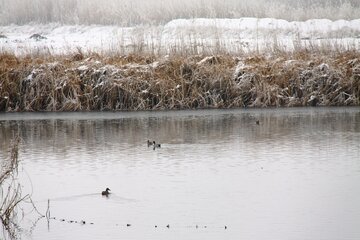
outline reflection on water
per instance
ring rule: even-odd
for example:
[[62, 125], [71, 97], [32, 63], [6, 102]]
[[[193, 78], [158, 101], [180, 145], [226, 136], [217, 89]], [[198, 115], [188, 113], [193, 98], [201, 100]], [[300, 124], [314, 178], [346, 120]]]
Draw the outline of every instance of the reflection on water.
[[[360, 239], [360, 153], [360, 108], [300, 108], [293, 109], [185, 111], [126, 113], [82, 113], [0, 114], [0, 159], [7, 159], [10, 142], [14, 135], [19, 134], [22, 138], [20, 157], [22, 162], [21, 180], [41, 210], [46, 209], [47, 198], [51, 200], [51, 215], [67, 221], [52, 220], [48, 230], [46, 221], [39, 221], [31, 236], [35, 239], [117, 239], [121, 238], [134, 239], [298, 239]], [[148, 139], [160, 142], [163, 147], [154, 150], [145, 143]], [[92, 226], [68, 223], [76, 219], [94, 222]], [[107, 186], [114, 192], [108, 199], [100, 194]]]

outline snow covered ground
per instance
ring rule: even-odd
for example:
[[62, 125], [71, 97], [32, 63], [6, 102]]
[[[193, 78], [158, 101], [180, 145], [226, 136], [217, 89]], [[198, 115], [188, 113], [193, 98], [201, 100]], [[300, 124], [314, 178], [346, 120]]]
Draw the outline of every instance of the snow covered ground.
[[118, 53], [150, 51], [166, 53], [173, 51], [199, 52], [203, 51], [214, 52], [224, 50], [232, 52], [242, 51], [265, 50], [275, 48], [286, 50], [291, 50], [297, 47], [308, 45], [322, 46], [338, 48], [342, 47], [354, 49], [360, 49], [360, 19], [348, 21], [344, 20], [333, 21], [325, 19], [314, 19], [302, 22], [296, 21], [289, 22], [285, 20], [268, 18], [212, 19], [179, 19], [173, 20], [162, 26], [146, 26], [126, 27], [95, 25], [83, 25], [37, 24], [26, 25], [20, 26], [16, 25], [0, 26], [0, 51], [12, 52], [18, 55], [48, 52], [55, 54], [65, 54], [81, 50], [85, 52], [91, 51], [101, 53]]

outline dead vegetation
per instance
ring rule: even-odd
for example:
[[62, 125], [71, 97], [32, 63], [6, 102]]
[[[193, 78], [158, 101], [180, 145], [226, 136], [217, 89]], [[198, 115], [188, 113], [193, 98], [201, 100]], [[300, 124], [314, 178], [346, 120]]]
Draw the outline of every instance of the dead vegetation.
[[20, 185], [15, 180], [17, 174], [18, 162], [18, 149], [20, 138], [16, 137], [14, 141], [13, 141], [10, 158], [9, 160], [4, 162], [0, 173], [0, 218], [3, 229], [5, 230], [3, 236], [7, 236], [11, 239], [17, 238], [21, 230], [17, 222], [18, 205], [29, 197], [28, 195], [22, 196], [21, 189]]
[[9, 54], [0, 54], [0, 111], [78, 111], [148, 110], [214, 108], [268, 107], [315, 106], [358, 106], [360, 102], [360, 53], [356, 51], [329, 51], [301, 49], [291, 52], [278, 51], [270, 54], [243, 54], [239, 56], [224, 54], [207, 56], [203, 55], [194, 55], [186, 56], [179, 54], [168, 56], [158, 56], [146, 54], [133, 54], [107, 57], [96, 54], [85, 54], [81, 52], [70, 56], [43, 56], [19, 57]]
[[[11, 144], [9, 159], [0, 159], [1, 166], [0, 171], [0, 224], [2, 228], [2, 234], [0, 233], [1, 239], [21, 239], [23, 235], [31, 233], [33, 227], [36, 225], [37, 221], [45, 216], [38, 211], [31, 198], [30, 194], [23, 194], [23, 185], [20, 184], [18, 176], [19, 156], [19, 147], [21, 139], [19, 136], [15, 136]], [[28, 229], [22, 227], [25, 216], [32, 213], [32, 212], [36, 214], [37, 220], [34, 222], [32, 227]], [[29, 221], [34, 221], [31, 217], [26, 220]]]

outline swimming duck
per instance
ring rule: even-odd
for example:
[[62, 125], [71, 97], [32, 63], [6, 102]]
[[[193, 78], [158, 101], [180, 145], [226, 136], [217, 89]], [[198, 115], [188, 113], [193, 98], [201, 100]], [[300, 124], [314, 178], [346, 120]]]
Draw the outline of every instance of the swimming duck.
[[107, 196], [111, 193], [109, 191], [111, 190], [108, 188], [107, 187], [105, 191], [102, 191], [101, 195], [102, 194], [103, 196]]
[[259, 120], [256, 120], [256, 124], [259, 125], [260, 125], [260, 124]]
[[154, 148], [160, 148], [161, 146], [161, 144], [154, 143], [156, 142], [154, 140], [153, 143]]
[[151, 142], [152, 141], [147, 140], [147, 144], [148, 148], [150, 146], [152, 146], [155, 141]]

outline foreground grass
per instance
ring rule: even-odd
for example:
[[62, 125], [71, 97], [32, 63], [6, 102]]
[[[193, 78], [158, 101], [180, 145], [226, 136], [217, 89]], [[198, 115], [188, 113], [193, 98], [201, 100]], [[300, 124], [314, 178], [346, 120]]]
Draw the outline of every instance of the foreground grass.
[[0, 55], [0, 111], [66, 111], [143, 110], [253, 107], [326, 106], [358, 106], [360, 102], [360, 51], [318, 51], [302, 49], [292, 52], [281, 51], [259, 54], [243, 54], [239, 56], [223, 54], [208, 56], [175, 54], [171, 56], [159, 56], [139, 54], [107, 57], [96, 54], [84, 54], [80, 52], [70, 56], [51, 56], [51, 55], [20, 57], [4, 53]]
[[[1, 168], [0, 169], [0, 239], [21, 239], [23, 235], [31, 233], [33, 227], [35, 227], [37, 219], [29, 230], [22, 227], [23, 222], [25, 215], [34, 212], [38, 214], [38, 219], [46, 217], [38, 211], [32, 200], [30, 195], [22, 193], [23, 187], [19, 181], [18, 175], [19, 161], [19, 147], [21, 139], [19, 136], [15, 136], [11, 142], [10, 154], [9, 158], [4, 159], [0, 159]], [[24, 211], [26, 204], [28, 211]], [[46, 216], [48, 221], [50, 219]], [[28, 220], [32, 221], [30, 218]]]
[[3, 237], [8, 237], [11, 239], [15, 239], [20, 231], [20, 228], [17, 222], [17, 213], [19, 203], [20, 203], [28, 198], [28, 195], [22, 196], [20, 184], [16, 183], [15, 179], [17, 174], [18, 162], [18, 149], [20, 138], [16, 137], [14, 141], [12, 146], [10, 159], [6, 160], [2, 165], [3, 165], [0, 171], [0, 222], [3, 229]]

